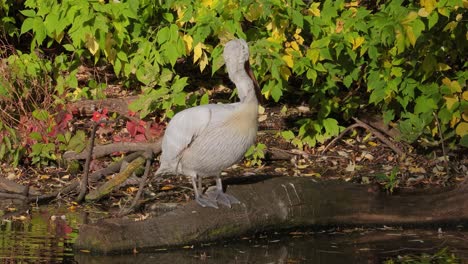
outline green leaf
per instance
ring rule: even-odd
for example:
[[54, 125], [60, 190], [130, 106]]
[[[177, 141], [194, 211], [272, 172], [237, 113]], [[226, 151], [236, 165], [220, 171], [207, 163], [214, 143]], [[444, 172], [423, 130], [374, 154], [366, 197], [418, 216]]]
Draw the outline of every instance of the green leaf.
[[36, 16], [36, 12], [34, 10], [28, 9], [26, 10], [21, 10], [20, 13], [27, 17], [34, 17]]
[[209, 103], [209, 97], [207, 93], [203, 94], [203, 95], [200, 100], [200, 105], [204, 105]]
[[35, 35], [34, 39], [35, 39], [38, 45], [41, 45], [47, 35], [46, 28], [43, 21], [40, 17], [35, 17], [33, 23], [33, 30]]
[[383, 120], [385, 124], [389, 124], [393, 119], [394, 121], [395, 116], [394, 111], [395, 110], [392, 109], [384, 111], [383, 116]]
[[31, 30], [32, 28], [33, 30], [34, 24], [34, 18], [28, 18], [24, 20], [21, 27], [21, 34], [23, 34]]
[[6, 145], [1, 143], [0, 144], [0, 160], [3, 160], [5, 156], [6, 152]]
[[386, 96], [385, 83], [380, 76], [380, 73], [376, 71], [372, 71], [374, 72], [371, 72], [368, 78], [368, 89], [372, 91], [369, 99], [369, 103], [373, 103], [376, 104], [382, 101], [385, 97]]
[[312, 80], [314, 84], [315, 84], [317, 77], [317, 71], [313, 70], [314, 69], [310, 69], [308, 70], [306, 75], [308, 79]]
[[300, 11], [296, 10], [293, 10], [292, 13], [292, 22], [297, 26], [300, 28], [303, 28], [303, 16]]
[[290, 130], [286, 130], [288, 131], [283, 131], [282, 130], [281, 135], [285, 140], [290, 141], [295, 138], [295, 137], [294, 133]]
[[347, 88], [351, 88], [350, 87], [353, 81], [353, 78], [352, 77], [348, 75], [349, 76], [347, 76], [343, 79], [343, 83]]
[[281, 87], [278, 83], [277, 85], [274, 85], [271, 89], [271, 94], [272, 98], [276, 101], [274, 102], [278, 102], [281, 97], [283, 94]]
[[128, 62], [128, 58], [126, 53], [122, 50], [121, 50], [117, 52], [117, 56], [120, 60], [124, 62]]
[[46, 18], [44, 22], [44, 25], [46, 29], [47, 35], [51, 37], [54, 37], [53, 33], [59, 33], [61, 32], [56, 32], [59, 25], [63, 23], [59, 22], [59, 18], [57, 14], [53, 13], [50, 13]]
[[[34, 140], [38, 141], [42, 140], [42, 135], [40, 133], [36, 132], [31, 132], [29, 135], [30, 138]], [[36, 149], [38, 146], [40, 145], [36, 146]], [[37, 145], [36, 143], [35, 145]]]
[[328, 136], [335, 136], [339, 134], [340, 130], [337, 120], [332, 118], [327, 118], [322, 121], [322, 122], [326, 132], [327, 137]]
[[224, 59], [222, 55], [224, 48], [222, 45], [219, 45], [215, 48], [214, 48], [211, 54], [212, 65], [212, 74], [213, 76], [215, 72], [224, 65]]
[[45, 110], [39, 109], [37, 109], [33, 111], [32, 116], [38, 120], [43, 121], [47, 121], [49, 118], [49, 113]]
[[175, 79], [175, 81], [171, 87], [173, 93], [180, 93], [184, 88], [187, 84], [188, 77], [179, 78], [178, 75]]
[[438, 12], [433, 12], [429, 15], [428, 20], [428, 30], [430, 30], [436, 23], [437, 25], [437, 23], [439, 19]]
[[460, 145], [464, 147], [467, 147], [468, 149], [468, 135], [463, 136], [460, 140]]
[[416, 114], [430, 112], [432, 113], [433, 110], [437, 109], [437, 104], [435, 103], [433, 98], [428, 98], [423, 96], [419, 96], [421, 97], [416, 98], [416, 104], [414, 109], [414, 113]]

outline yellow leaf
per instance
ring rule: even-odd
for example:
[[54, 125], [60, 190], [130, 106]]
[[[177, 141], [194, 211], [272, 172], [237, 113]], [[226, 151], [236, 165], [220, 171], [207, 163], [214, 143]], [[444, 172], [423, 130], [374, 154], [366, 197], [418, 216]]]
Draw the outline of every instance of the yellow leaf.
[[453, 105], [458, 102], [458, 96], [444, 96], [446, 106], [447, 105], [448, 110], [452, 109]]
[[225, 44], [229, 41], [235, 38], [235, 35], [233, 33], [226, 29], [223, 29], [219, 31], [218, 34], [217, 34], [221, 44]]
[[96, 40], [95, 37], [88, 33], [87, 33], [85, 37], [86, 41], [86, 46], [92, 55], [95, 55], [97, 52], [99, 48], [99, 45]]
[[160, 188], [162, 189], [159, 190], [165, 191], [174, 189], [174, 186], [170, 185], [166, 185]]
[[200, 41], [194, 48], [194, 52], [193, 63], [196, 63], [201, 57], [203, 52], [202, 49], [203, 44]]
[[208, 58], [205, 52], [202, 52], [202, 55], [199, 63], [200, 71], [203, 72], [203, 71], [208, 64]]
[[280, 75], [281, 75], [283, 79], [287, 81], [291, 75], [291, 72], [289, 68], [283, 65], [282, 67], [281, 65], [280, 71]]
[[293, 57], [290, 55], [284, 55], [282, 58], [285, 62], [288, 67], [292, 68], [294, 65]]
[[449, 65], [442, 63], [438, 63], [437, 66], [438, 71], [446, 71], [452, 69]]
[[463, 92], [462, 97], [463, 100], [468, 101], [468, 91], [464, 91], [466, 92]]
[[297, 51], [299, 51], [299, 47], [297, 42], [296, 41], [292, 41], [291, 43], [290, 41], [291, 48]]
[[306, 57], [310, 59], [314, 65], [316, 64], [319, 59], [320, 55], [320, 51], [321, 50], [313, 48], [315, 49], [311, 49], [307, 50], [307, 52]]
[[462, 137], [468, 134], [468, 123], [466, 122], [460, 122], [456, 128], [455, 130], [456, 134], [460, 136], [461, 137]]
[[353, 44], [352, 50], [356, 50], [359, 47], [364, 43], [365, 39], [364, 37], [357, 37], [352, 40], [352, 46]]
[[184, 35], [183, 38], [183, 40], [185, 44], [186, 54], [190, 54], [191, 50], [192, 52], [193, 45], [192, 47], [193, 43], [193, 38], [189, 35]]
[[456, 80], [452, 81], [446, 77], [442, 80], [442, 82], [443, 84], [450, 88], [451, 92], [454, 93], [460, 93], [462, 91], [461, 86]]
[[442, 83], [447, 86], [451, 86], [450, 85], [451, 80], [449, 78], [445, 77], [446, 78], [442, 79]]
[[301, 31], [301, 29], [296, 29], [296, 31], [294, 35], [294, 39], [295, 38], [297, 43], [301, 45], [303, 44], [304, 40], [304, 38], [300, 35]]
[[408, 168], [409, 172], [410, 172], [414, 174], [415, 173], [426, 173], [426, 170], [422, 167], [411, 167], [411, 166]]
[[439, 7], [437, 10], [439, 13], [440, 14], [447, 17], [448, 18], [450, 14], [450, 12], [447, 8], [443, 7]]
[[208, 7], [212, 7], [213, 5], [213, 0], [202, 0], [201, 3], [203, 6]]
[[437, 3], [437, 1], [435, 0], [421, 0], [420, 3], [420, 4], [427, 12], [429, 14], [433, 11]]
[[337, 20], [335, 32], [338, 33], [339, 33], [343, 30], [344, 26], [344, 22], [341, 20]]
[[455, 125], [459, 123], [460, 119], [456, 116], [454, 116], [456, 115], [452, 116], [452, 118], [450, 122], [450, 127], [453, 127], [451, 128], [455, 127]]
[[401, 24], [406, 25], [410, 23], [415, 20], [418, 16], [418, 13], [417, 13], [413, 11], [411, 11], [401, 22]]
[[458, 23], [459, 22], [453, 21], [449, 22], [444, 28], [443, 31], [449, 31], [451, 32], [457, 27]]
[[256, 3], [253, 4], [252, 3], [248, 9], [247, 8], [248, 12], [244, 13], [244, 16], [247, 21], [252, 22], [258, 20], [263, 13], [264, 13], [263, 9], [263, 5]]
[[263, 93], [263, 94], [266, 100], [268, 100], [270, 96], [271, 92], [270, 91], [272, 90], [268, 90]]
[[263, 106], [259, 105], [258, 106], [258, 114], [262, 115], [263, 114], [265, 113], [265, 108]]
[[267, 38], [268, 41], [276, 43], [281, 43], [286, 39], [284, 35], [284, 30], [280, 30], [276, 27], [274, 27], [271, 34], [271, 37]]
[[314, 15], [312, 16], [320, 17], [321, 12], [319, 8], [320, 4], [321, 3], [315, 2], [313, 3], [312, 4], [308, 10], [310, 14]]
[[54, 35], [54, 39], [59, 43], [60, 43], [64, 36], [64, 31], [62, 31], [59, 33]]
[[418, 15], [421, 17], [427, 17], [429, 16], [429, 12], [426, 12], [428, 11], [424, 8], [420, 8], [418, 12]]
[[138, 191], [138, 188], [133, 186], [131, 186], [127, 188], [126, 191], [126, 192], [130, 194], [134, 193]]
[[407, 38], [413, 47], [414, 47], [416, 40], [416, 36], [414, 35], [413, 28], [410, 26], [404, 26], [405, 31], [406, 35]]

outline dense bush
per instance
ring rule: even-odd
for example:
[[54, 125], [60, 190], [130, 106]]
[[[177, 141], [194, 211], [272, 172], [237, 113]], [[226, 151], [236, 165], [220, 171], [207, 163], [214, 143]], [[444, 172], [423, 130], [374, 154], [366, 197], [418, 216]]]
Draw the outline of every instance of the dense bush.
[[[215, 74], [222, 66], [222, 51], [224, 43], [235, 37], [246, 38], [251, 47], [252, 64], [266, 98], [275, 102], [292, 100], [308, 103], [314, 114], [298, 121], [296, 128], [281, 134], [299, 147], [314, 146], [338, 134], [343, 124], [362, 109], [381, 113], [386, 123], [396, 123], [402, 134], [402, 139], [412, 143], [419, 138], [437, 145], [442, 138], [451, 147], [468, 146], [468, 119], [466, 81], [468, 77], [466, 56], [468, 41], [466, 17], [468, 2], [463, 0], [379, 1], [349, 1], [249, 0], [243, 1], [217, 0], [170, 0], [163, 3], [145, 0], [114, 1], [62, 0], [27, 0], [23, 2], [4, 0], [0, 2], [0, 33], [3, 44], [14, 43], [17, 50], [1, 49], [2, 66], [23, 81], [40, 79], [51, 85], [49, 91], [58, 106], [66, 100], [88, 97], [98, 97], [102, 88], [92, 80], [87, 84], [79, 84], [76, 78], [79, 65], [85, 62], [101, 65], [111, 64], [115, 74], [126, 87], [134, 89], [137, 82], [143, 96], [131, 107], [143, 116], [161, 109], [169, 117], [182, 108], [207, 102], [209, 98], [188, 94], [186, 89], [191, 77], [174, 70], [183, 57], [185, 63], [196, 65], [201, 72], [210, 71]], [[0, 82], [1, 106], [26, 89], [25, 85], [11, 84], [13, 80], [7, 78]], [[29, 66], [44, 69], [51, 78], [45, 80], [32, 70], [27, 70], [20, 76], [18, 64], [39, 53], [43, 60], [28, 60]], [[32, 104], [35, 110], [52, 109], [43, 105]], [[16, 124], [2, 121], [5, 127], [12, 127]], [[54, 50], [54, 57], [47, 53]]]

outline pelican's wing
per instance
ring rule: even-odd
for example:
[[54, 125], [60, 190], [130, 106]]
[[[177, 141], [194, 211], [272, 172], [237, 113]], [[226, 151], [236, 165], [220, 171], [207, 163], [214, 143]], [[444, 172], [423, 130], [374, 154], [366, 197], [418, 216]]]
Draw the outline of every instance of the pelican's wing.
[[216, 126], [223, 123], [233, 111], [237, 104], [231, 104], [225, 105], [221, 104], [217, 105], [210, 104], [187, 109], [176, 114], [170, 122], [165, 132], [162, 144], [161, 164], [160, 173], [172, 173], [177, 174], [176, 169], [181, 155], [199, 136], [203, 134], [206, 129], [211, 129]]

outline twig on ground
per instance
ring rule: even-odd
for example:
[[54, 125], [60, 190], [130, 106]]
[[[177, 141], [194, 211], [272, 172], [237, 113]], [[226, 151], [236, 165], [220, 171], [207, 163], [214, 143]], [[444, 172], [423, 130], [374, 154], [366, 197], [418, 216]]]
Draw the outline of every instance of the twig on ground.
[[336, 141], [343, 137], [345, 133], [356, 127], [361, 127], [369, 131], [381, 141], [389, 147], [396, 153], [401, 157], [405, 157], [405, 153], [397, 146], [390, 140], [377, 130], [371, 126], [356, 118], [352, 118], [356, 123], [351, 125], [348, 127], [327, 145], [322, 152], [322, 154], [326, 152]]
[[433, 113], [437, 127], [439, 134], [441, 142], [442, 150], [443, 154], [443, 158], [445, 169], [448, 176], [449, 173], [449, 167], [447, 158], [447, 154], [445, 149], [445, 145], [443, 133], [442, 132], [440, 123], [438, 118], [435, 112], [433, 112]]
[[357, 124], [353, 124], [349, 126], [344, 130], [336, 137], [323, 149], [322, 154], [323, 154], [332, 146], [340, 139], [349, 131], [355, 128], [360, 126]]
[[153, 157], [153, 154], [151, 149], [147, 149], [149, 150], [145, 151], [144, 156], [146, 159], [146, 163], [145, 170], [140, 182], [138, 191], [133, 200], [129, 208], [124, 209], [119, 213], [119, 217], [120, 216], [126, 215], [134, 211], [138, 202], [140, 198], [146, 183], [150, 170]]
[[77, 202], [81, 202], [84, 198], [86, 194], [88, 186], [88, 181], [89, 169], [92, 155], [94, 146], [95, 136], [98, 125], [99, 123], [100, 125], [101, 121], [97, 122], [93, 122], [93, 127], [92, 131], [89, 145], [89, 149], [86, 160], [84, 170], [84, 174], [80, 184], [80, 190], [79, 194], [77, 198]]

